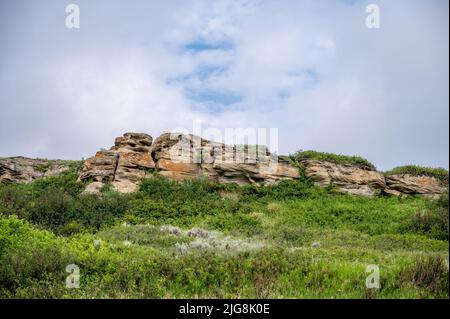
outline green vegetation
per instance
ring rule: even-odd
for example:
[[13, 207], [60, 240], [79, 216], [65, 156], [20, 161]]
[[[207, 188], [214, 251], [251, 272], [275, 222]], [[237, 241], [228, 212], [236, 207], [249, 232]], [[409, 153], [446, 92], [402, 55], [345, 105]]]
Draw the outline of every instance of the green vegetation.
[[444, 184], [448, 184], [449, 180], [449, 173], [447, 169], [441, 168], [435, 168], [425, 167], [414, 165], [405, 165], [407, 166], [402, 166], [394, 168], [391, 170], [386, 172], [385, 175], [404, 174], [409, 174], [415, 176], [429, 176], [434, 177], [439, 180]]
[[358, 166], [374, 170], [376, 169], [374, 165], [366, 159], [359, 156], [352, 156], [342, 155], [331, 153], [321, 152], [310, 150], [304, 151], [300, 150], [292, 155], [292, 159], [293, 158], [298, 161], [310, 159], [314, 160], [325, 161], [331, 162], [337, 164], [349, 164]]
[[[224, 185], [201, 180], [178, 183], [159, 177], [144, 181], [138, 193], [122, 196], [106, 188], [100, 197], [80, 195], [85, 185], [76, 181], [76, 172], [74, 168], [60, 176], [42, 179], [26, 185], [0, 185], [0, 298], [326, 298], [448, 298], [448, 194], [436, 201], [414, 196], [398, 198], [379, 195], [371, 198], [337, 194], [333, 190], [316, 187], [309, 180], [285, 181], [271, 187]], [[381, 289], [365, 288], [366, 266], [374, 264], [380, 267]], [[80, 268], [80, 289], [70, 289], [65, 287], [66, 267], [74, 263]]]
[[48, 163], [42, 163], [36, 164], [35, 168], [38, 172], [45, 173], [48, 171], [51, 166], [51, 163], [47, 162]]

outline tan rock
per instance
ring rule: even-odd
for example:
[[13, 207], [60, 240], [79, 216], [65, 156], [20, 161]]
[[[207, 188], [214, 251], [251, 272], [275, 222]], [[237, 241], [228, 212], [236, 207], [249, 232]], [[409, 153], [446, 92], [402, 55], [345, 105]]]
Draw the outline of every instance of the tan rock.
[[421, 194], [426, 195], [441, 194], [445, 192], [446, 188], [436, 178], [428, 176], [413, 176], [409, 174], [398, 174], [394, 175], [390, 175], [386, 176], [386, 186], [385, 192], [395, 195], [404, 194]]
[[385, 188], [385, 182], [383, 174], [365, 167], [361, 167], [354, 165], [342, 165], [324, 161], [310, 160], [305, 160], [301, 162], [305, 168], [305, 175], [313, 180], [318, 185], [323, 186], [327, 186], [331, 184], [335, 185], [342, 192], [356, 195], [371, 196], [378, 190], [381, 190]]
[[[121, 192], [132, 192], [137, 190], [139, 182], [151, 176], [154, 169], [161, 175], [177, 181], [205, 178], [211, 181], [223, 183], [270, 185], [282, 180], [292, 180], [300, 177], [298, 168], [290, 162], [288, 158], [271, 154], [264, 146], [233, 146], [206, 140], [192, 134], [164, 133], [153, 141], [150, 135], [139, 133], [127, 133], [115, 140], [115, 145], [108, 151], [100, 151], [93, 157], [86, 160], [79, 174], [79, 178], [83, 180], [90, 179], [100, 182], [110, 181], [114, 189]], [[430, 177], [396, 176], [388, 176], [385, 181], [384, 175], [368, 167], [348, 164], [337, 164], [329, 162], [306, 159], [302, 161], [305, 175], [321, 186], [335, 185], [339, 191], [349, 194], [371, 196], [380, 190], [392, 195], [407, 194], [440, 194], [445, 190], [438, 181]], [[3, 178], [14, 175], [13, 171], [3, 168]]]
[[89, 183], [86, 187], [82, 194], [87, 195], [96, 195], [100, 194], [104, 186], [105, 185], [101, 182], [95, 181], [96, 182]]
[[110, 151], [98, 151], [95, 156], [87, 159], [80, 170], [78, 176], [80, 180], [87, 180], [92, 179], [99, 182], [105, 182], [110, 181], [113, 179], [115, 171], [117, 167], [118, 155], [116, 152]]
[[150, 153], [152, 142], [152, 136], [142, 133], [126, 133], [121, 137], [116, 138], [114, 146], [108, 151], [98, 151], [94, 157], [87, 159], [79, 173], [79, 180], [86, 180], [91, 179], [101, 182], [112, 182], [113, 188], [120, 192], [128, 192], [132, 189], [136, 190], [138, 188], [137, 184], [143, 179], [147, 177], [151, 174], [151, 170], [156, 167]]
[[147, 134], [143, 133], [125, 133], [122, 137], [118, 137], [115, 141], [115, 146], [111, 149], [119, 150], [119, 149], [124, 151], [127, 150], [134, 152], [149, 152], [153, 140], [151, 136]]
[[152, 155], [156, 162], [156, 166], [161, 175], [177, 180], [190, 179], [205, 177], [212, 181], [224, 183], [235, 183], [240, 185], [249, 184], [271, 184], [282, 179], [299, 178], [298, 169], [286, 161], [279, 161], [277, 157], [270, 154], [265, 147], [238, 147], [209, 141], [190, 134], [186, 135], [178, 133], [165, 133], [156, 139], [152, 147]]
[[133, 193], [137, 191], [138, 191], [139, 187], [138, 183], [136, 183], [129, 181], [123, 180], [125, 181], [116, 181], [112, 182], [111, 187], [112, 185], [112, 189], [118, 192], [126, 194], [127, 193]]

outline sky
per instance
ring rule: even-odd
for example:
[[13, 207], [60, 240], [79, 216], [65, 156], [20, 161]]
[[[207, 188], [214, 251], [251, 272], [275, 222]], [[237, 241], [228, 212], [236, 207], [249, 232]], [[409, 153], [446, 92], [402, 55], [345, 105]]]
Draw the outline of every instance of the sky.
[[[167, 1], [83, 0], [0, 0], [0, 156], [22, 156], [46, 158], [77, 159], [91, 157], [100, 147], [109, 148], [117, 137], [126, 132], [144, 132], [156, 137], [163, 132], [184, 129], [191, 132], [195, 123], [201, 123], [202, 129], [213, 128], [223, 133], [228, 128], [276, 128], [278, 132], [277, 153], [285, 154], [308, 149], [366, 157], [382, 171], [404, 164], [449, 167], [449, 2], [444, 0], [398, 0], [394, 1], [356, 0], [173, 0]], [[366, 28], [366, 5], [374, 3], [380, 8], [380, 28]], [[80, 29], [66, 27], [66, 5], [77, 4], [80, 10]], [[205, 130], [204, 138], [216, 139]]]

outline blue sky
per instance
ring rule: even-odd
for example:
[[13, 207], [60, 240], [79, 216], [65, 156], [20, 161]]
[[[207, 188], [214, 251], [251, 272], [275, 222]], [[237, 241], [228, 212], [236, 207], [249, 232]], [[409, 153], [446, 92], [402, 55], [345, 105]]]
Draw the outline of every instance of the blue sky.
[[[23, 155], [33, 157], [77, 159], [90, 156], [101, 147], [109, 147], [116, 137], [127, 131], [142, 131], [154, 136], [179, 128], [191, 129], [193, 121], [201, 121], [204, 128], [278, 128], [279, 152], [285, 154], [302, 148], [367, 157], [381, 170], [408, 163], [448, 167], [449, 153], [448, 94], [448, 1], [432, 0], [365, 1], [361, 0], [285, 0], [147, 1], [93, 0], [63, 1], [1, 0], [0, 8], [0, 156]], [[81, 16], [81, 29], [70, 30], [65, 27], [65, 6], [70, 3], [79, 4]], [[377, 3], [381, 11], [381, 28], [374, 30], [365, 27], [367, 3]]]

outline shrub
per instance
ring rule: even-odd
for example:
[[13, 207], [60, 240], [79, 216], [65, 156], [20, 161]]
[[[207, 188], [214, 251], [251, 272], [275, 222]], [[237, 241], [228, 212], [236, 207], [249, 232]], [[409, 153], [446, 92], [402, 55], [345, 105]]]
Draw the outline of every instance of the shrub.
[[16, 186], [18, 185], [11, 184], [6, 185], [2, 185], [0, 188], [0, 214], [7, 215], [16, 215], [22, 218], [26, 217], [26, 210], [25, 208], [28, 202], [28, 197], [21, 187]]
[[429, 237], [438, 239], [443, 240], [449, 240], [449, 216], [448, 195], [443, 193], [437, 201], [432, 202], [428, 203], [428, 207], [425, 209], [417, 212], [410, 217], [408, 228], [415, 232], [428, 235]]
[[440, 293], [444, 295], [448, 292], [448, 270], [445, 265], [446, 261], [441, 255], [430, 255], [428, 256], [421, 256], [417, 258], [412, 266], [406, 268], [401, 274], [401, 277], [412, 283], [417, 287], [427, 290], [432, 293], [436, 294]]
[[265, 186], [265, 187], [250, 185], [242, 186], [240, 189], [241, 196], [243, 201], [256, 200], [256, 199], [279, 200], [296, 199], [309, 196], [313, 197], [321, 194], [325, 194], [326, 190], [313, 185], [311, 181], [304, 179], [297, 180], [285, 180], [271, 186]]
[[140, 195], [147, 198], [167, 200], [187, 200], [192, 201], [197, 200], [201, 200], [205, 198], [220, 199], [220, 197], [217, 191], [224, 188], [216, 183], [211, 182], [204, 179], [197, 179], [190, 181], [177, 182], [160, 176], [155, 176], [155, 177], [142, 181], [140, 188]]
[[36, 224], [42, 225], [54, 230], [58, 227], [65, 224], [67, 221], [67, 213], [72, 202], [72, 197], [59, 189], [53, 189], [41, 194], [28, 208], [28, 219]]
[[321, 152], [310, 150], [304, 151], [300, 150], [292, 155], [295, 160], [300, 161], [310, 159], [315, 160], [333, 162], [331, 163], [346, 165], [344, 164], [349, 164], [358, 166], [364, 168], [375, 170], [376, 168], [373, 164], [366, 159], [359, 156], [352, 156], [342, 155], [331, 153]]
[[39, 171], [37, 172], [45, 173], [50, 169], [51, 165], [51, 163], [47, 162], [45, 163], [40, 163], [35, 165], [35, 170]]

